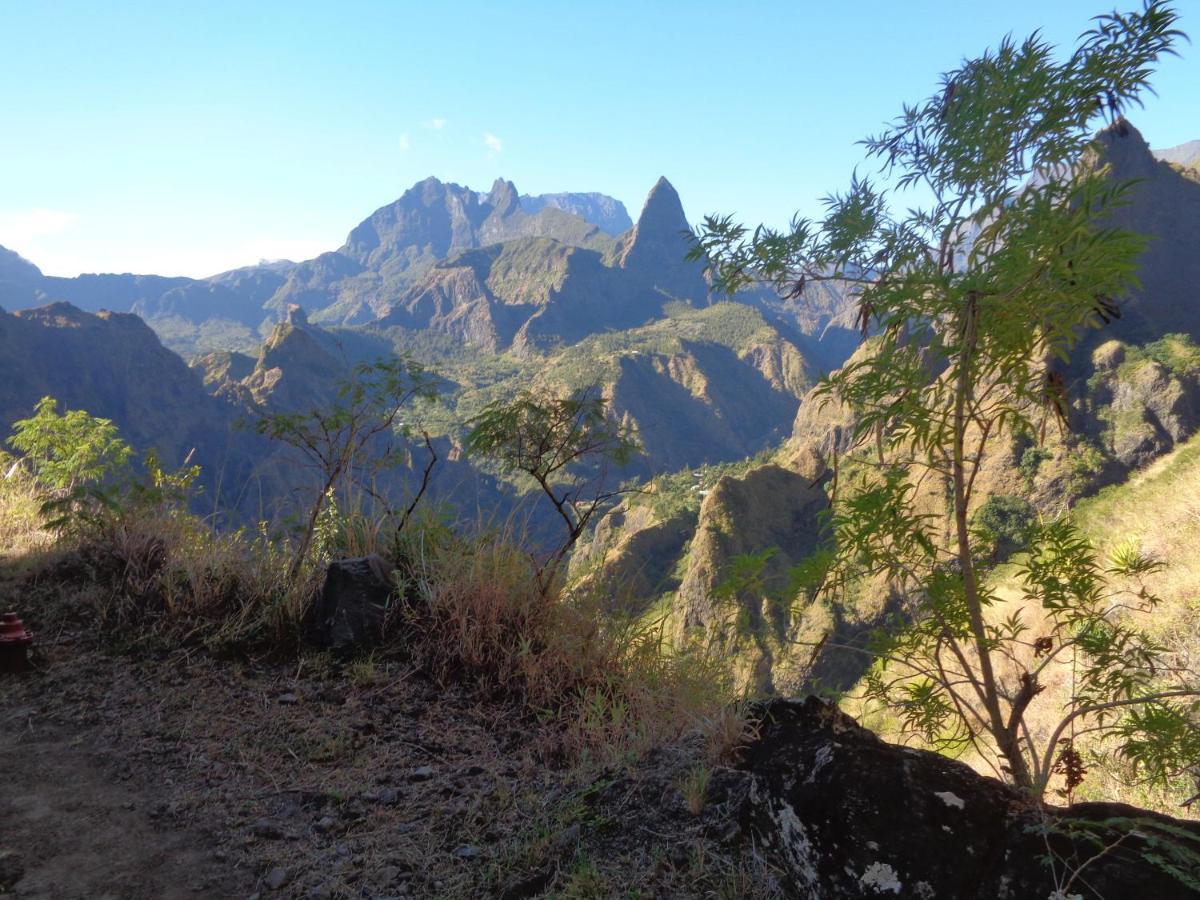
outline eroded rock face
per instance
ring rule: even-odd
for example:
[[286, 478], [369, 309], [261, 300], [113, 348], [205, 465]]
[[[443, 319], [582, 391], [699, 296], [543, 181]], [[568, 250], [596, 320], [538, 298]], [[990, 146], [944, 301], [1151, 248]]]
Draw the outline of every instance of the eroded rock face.
[[750, 826], [783, 867], [797, 898], [916, 898], [922, 900], [1022, 900], [1026, 898], [1154, 898], [1160, 900], [1200, 897], [1200, 825], [1117, 804], [1078, 804], [1066, 810], [1034, 808], [1015, 790], [938, 754], [887, 744], [826, 702], [811, 696], [804, 700], [774, 700], [762, 705], [762, 730], [743, 756], [741, 768], [752, 775], [747, 811]]
[[1148, 359], [1137, 362], [1123, 362], [1126, 348], [1113, 340], [1098, 348], [1093, 356], [1098, 375], [1093, 379], [1095, 386], [1087, 404], [1091, 417], [1087, 423], [1093, 431], [1097, 431], [1104, 446], [1121, 465], [1127, 468], [1137, 468], [1143, 466], [1188, 438], [1200, 424], [1200, 391], [1195, 378], [1173, 372], [1158, 362]]

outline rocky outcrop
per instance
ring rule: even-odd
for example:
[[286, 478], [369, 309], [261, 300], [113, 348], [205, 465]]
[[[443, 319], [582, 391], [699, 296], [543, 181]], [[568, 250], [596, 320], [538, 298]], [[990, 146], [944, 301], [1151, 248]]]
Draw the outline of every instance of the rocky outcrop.
[[372, 646], [380, 639], [394, 586], [388, 566], [380, 556], [374, 555], [333, 561], [329, 564], [321, 595], [312, 611], [309, 631], [310, 637], [317, 645], [341, 653], [349, 653]]
[[[1093, 373], [1082, 407], [1086, 427], [1122, 467], [1129, 469], [1143, 466], [1189, 437], [1200, 425], [1200, 387], [1195, 372], [1185, 370], [1175, 371], [1147, 354], [1143, 348], [1128, 347], [1115, 339], [1098, 346], [1092, 355]], [[1178, 342], [1179, 338], [1167, 338], [1167, 342]]]
[[1172, 900], [1200, 897], [1200, 823], [1183, 821], [1121, 805], [1082, 803], [1064, 810], [1034, 806], [1018, 792], [955, 761], [934, 753], [886, 744], [827, 702], [811, 697], [805, 700], [775, 700], [762, 705], [759, 732], [744, 752], [739, 768], [750, 776], [746, 814], [751, 828], [784, 871], [793, 896], [807, 900], [874, 897], [911, 898], [921, 900], [1023, 900], [1027, 898], [1150, 898]]
[[242, 380], [257, 405], [275, 411], [296, 411], [327, 406], [335, 397], [338, 385], [350, 372], [349, 360], [329, 351], [315, 335], [315, 331], [306, 326], [280, 323], [262, 347], [253, 371]]
[[[749, 471], [743, 478], [722, 477], [703, 502], [684, 574], [674, 603], [673, 616], [677, 626], [677, 639], [682, 645], [697, 640], [713, 652], [741, 660], [740, 681], [757, 693], [773, 692], [777, 650], [792, 626], [789, 604], [794, 598], [786, 596], [789, 569], [820, 548], [823, 532], [821, 513], [829, 503], [823, 488], [803, 476], [771, 463]], [[765, 552], [761, 572], [744, 584], [733, 583], [735, 559]]]

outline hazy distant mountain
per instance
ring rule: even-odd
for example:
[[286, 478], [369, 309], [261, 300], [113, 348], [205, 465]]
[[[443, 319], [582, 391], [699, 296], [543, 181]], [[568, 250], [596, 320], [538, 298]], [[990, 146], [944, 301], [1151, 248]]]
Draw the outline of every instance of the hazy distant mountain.
[[547, 207], [561, 210], [578, 216], [595, 225], [608, 234], [618, 236], [632, 227], [633, 223], [624, 205], [621, 201], [600, 193], [554, 193], [535, 196], [520, 195], [521, 206], [529, 213], [536, 213]]
[[521, 200], [513, 184], [500, 178], [486, 194], [429, 178], [405, 192], [397, 201], [379, 209], [352, 230], [342, 248], [299, 263], [281, 261], [246, 267], [202, 279], [126, 274], [83, 275], [76, 278], [48, 277], [11, 251], [0, 249], [0, 306], [23, 308], [63, 299], [86, 311], [134, 312], [148, 320], [174, 346], [189, 352], [208, 349], [252, 349], [275, 321], [282, 321], [290, 304], [305, 306], [316, 322], [367, 322], [386, 310], [433, 265], [455, 253], [525, 237], [549, 237], [563, 244], [606, 250], [613, 241], [606, 229], [618, 228], [628, 217], [619, 201], [599, 194], [561, 194]]
[[1200, 140], [1193, 140], [1171, 148], [1151, 151], [1156, 159], [1179, 166], [1184, 169], [1191, 169], [1200, 175]]

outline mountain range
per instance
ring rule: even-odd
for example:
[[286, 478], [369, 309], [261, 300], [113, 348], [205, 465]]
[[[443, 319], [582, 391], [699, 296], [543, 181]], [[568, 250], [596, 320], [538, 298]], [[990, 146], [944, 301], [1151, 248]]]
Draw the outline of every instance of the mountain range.
[[[838, 284], [823, 284], [787, 300], [763, 286], [726, 298], [713, 294], [701, 263], [685, 261], [687, 219], [675, 188], [660, 178], [633, 223], [619, 202], [595, 193], [524, 197], [503, 178], [484, 194], [430, 178], [351, 228], [344, 245], [308, 261], [263, 263], [202, 279], [136, 275], [46, 276], [14, 252], [0, 249], [0, 306], [17, 311], [0, 314], [0, 421], [25, 416], [43, 394], [114, 419], [140, 450], [156, 445], [170, 464], [192, 452], [243, 508], [287, 495], [287, 459], [229, 426], [265, 412], [302, 409], [320, 399], [354, 362], [403, 350], [442, 375], [442, 403], [421, 416], [445, 463], [434, 493], [467, 508], [512, 508], [522, 489], [485, 476], [462, 458], [464, 424], [487, 403], [538, 385], [559, 389], [601, 384], [614, 416], [635, 430], [646, 452], [628, 473], [650, 483], [646, 491], [611, 511], [576, 556], [576, 576], [611, 581], [628, 611], [663, 614], [677, 644], [719, 643], [745, 682], [764, 690], [794, 677], [780, 661], [796, 635], [864, 627], [888, 610], [886, 589], [861, 610], [808, 610], [797, 617], [758, 598], [733, 611], [714, 601], [737, 558], [767, 553], [767, 579], [780, 579], [813, 548], [823, 502], [819, 484], [834, 452], [843, 451], [854, 420], [843, 410], [812, 402], [816, 378], [861, 352], [854, 299]], [[1195, 286], [1200, 283], [1200, 174], [1196, 142], [1156, 153], [1128, 122], [1100, 134], [1103, 155], [1116, 178], [1137, 180], [1130, 203], [1114, 214], [1115, 223], [1148, 235], [1138, 290], [1124, 300], [1121, 318], [1085, 336], [1067, 373], [1074, 431], [1037, 450], [1016, 443], [986, 462], [981, 495], [1022, 495], [1048, 513], [1126, 475], [1186, 441], [1200, 425], [1200, 327]], [[846, 680], [854, 675], [826, 667], [826, 678]]]

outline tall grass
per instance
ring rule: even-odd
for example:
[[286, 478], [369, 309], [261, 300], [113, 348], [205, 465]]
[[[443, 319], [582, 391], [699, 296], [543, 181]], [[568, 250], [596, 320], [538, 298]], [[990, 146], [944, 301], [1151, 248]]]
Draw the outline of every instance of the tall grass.
[[574, 762], [609, 762], [637, 755], [696, 727], [706, 728], [723, 744], [737, 728], [722, 710], [731, 693], [718, 661], [673, 652], [659, 623], [617, 617], [601, 588], [568, 594], [559, 582], [545, 590], [529, 536], [516, 523], [451, 525], [437, 509], [417, 513], [400, 532], [394, 517], [330, 505], [305, 566], [293, 578], [294, 543], [261, 529], [222, 532], [188, 511], [186, 501], [154, 495], [152, 503], [134, 494], [115, 505], [89, 509], [52, 537], [41, 528], [37, 485], [23, 483], [0, 494], [0, 532], [43, 547], [39, 579], [47, 606], [39, 613], [47, 618], [69, 610], [91, 616], [99, 633], [131, 646], [202, 647], [219, 654], [236, 652], [285, 659], [303, 652], [307, 614], [322, 585], [326, 562], [339, 556], [380, 553], [395, 573], [395, 593], [376, 654], [405, 656], [438, 683], [465, 685], [482, 698], [507, 705], [538, 734], [538, 746], [547, 756]]
[[42, 497], [35, 481], [15, 459], [0, 451], [0, 560], [6, 557], [22, 558], [42, 550], [52, 543], [53, 535], [43, 527], [43, 517], [40, 512]]
[[566, 593], [559, 584], [547, 592], [539, 585], [536, 562], [525, 549], [527, 541], [509, 525], [501, 528], [468, 528], [465, 535], [445, 528], [416, 528], [407, 538], [401, 593], [407, 598], [389, 622], [389, 633], [409, 650], [423, 668], [439, 681], [467, 683], [485, 695], [510, 701], [548, 726], [544, 734], [545, 751], [576, 760], [610, 761], [639, 754], [690, 729], [719, 719], [719, 711], [729, 698], [729, 686], [714, 661], [672, 652], [660, 626], [611, 616], [611, 601], [594, 593]]

